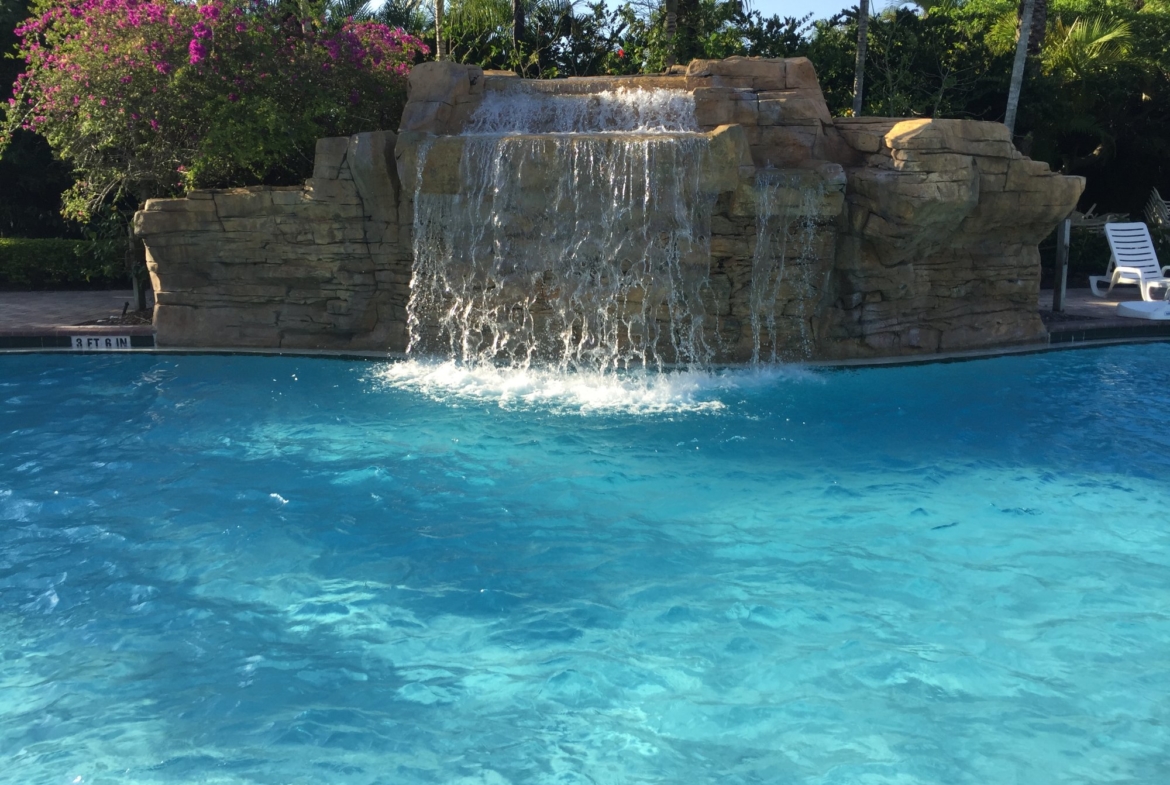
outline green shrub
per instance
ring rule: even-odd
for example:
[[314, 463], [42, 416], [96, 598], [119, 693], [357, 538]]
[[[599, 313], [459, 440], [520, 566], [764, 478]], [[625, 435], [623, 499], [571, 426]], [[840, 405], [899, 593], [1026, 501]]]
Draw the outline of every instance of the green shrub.
[[130, 284], [122, 254], [112, 244], [79, 240], [50, 239], [0, 238], [0, 290], [31, 290], [128, 288]]
[[330, 19], [318, 0], [284, 1], [214, 0], [200, 4], [189, 0], [34, 0], [31, 17], [17, 29], [22, 66], [0, 126], [0, 148], [17, 129], [44, 135], [56, 157], [68, 163], [77, 179], [63, 200], [66, 216], [85, 222], [104, 204], [140, 204], [148, 198], [179, 194], [192, 187], [298, 182], [311, 170], [315, 139], [397, 127], [406, 98], [407, 76], [415, 59], [428, 51], [421, 41], [403, 31], [372, 21]]

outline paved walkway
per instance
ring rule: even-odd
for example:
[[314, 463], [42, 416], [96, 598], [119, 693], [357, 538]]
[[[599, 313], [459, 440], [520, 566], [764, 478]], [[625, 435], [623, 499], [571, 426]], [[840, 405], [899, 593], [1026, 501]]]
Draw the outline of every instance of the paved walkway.
[[1056, 313], [1051, 312], [1052, 290], [1042, 290], [1039, 297], [1040, 314], [1049, 332], [1050, 344], [1080, 343], [1090, 341], [1121, 341], [1141, 339], [1170, 339], [1170, 321], [1155, 321], [1118, 316], [1116, 310], [1119, 302], [1141, 300], [1136, 286], [1122, 286], [1114, 289], [1108, 297], [1098, 299], [1088, 288], [1067, 290], [1064, 312]]
[[[58, 335], [78, 332], [78, 326], [90, 322], [119, 317], [128, 302], [133, 309], [134, 301], [133, 292], [129, 290], [98, 291], [0, 292], [0, 336]], [[152, 335], [152, 328], [149, 324], [141, 325], [106, 324], [85, 326], [87, 332], [117, 332], [121, 334]], [[148, 292], [148, 308], [153, 306], [153, 294]]]
[[[1116, 305], [1121, 302], [1139, 300], [1141, 296], [1135, 286], [1116, 287], [1107, 298], [1095, 297], [1088, 288], [1067, 290], [1063, 317], [1070, 320], [1090, 319], [1103, 320], [1122, 325], [1145, 321], [1116, 316]], [[1040, 294], [1039, 305], [1041, 311], [1046, 317], [1051, 314], [1053, 290], [1042, 290]], [[1058, 320], [1062, 315], [1054, 315]]]

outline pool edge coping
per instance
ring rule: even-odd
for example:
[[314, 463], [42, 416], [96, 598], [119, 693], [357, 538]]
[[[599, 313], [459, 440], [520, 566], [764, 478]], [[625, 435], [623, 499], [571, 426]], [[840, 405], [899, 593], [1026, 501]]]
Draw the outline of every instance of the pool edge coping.
[[[953, 352], [943, 352], [926, 355], [806, 361], [780, 364], [791, 366], [819, 369], [847, 369], [877, 367], [893, 367], [969, 361], [992, 358], [1121, 345], [1170, 342], [1169, 335], [1035, 343]], [[63, 354], [76, 355], [109, 354], [221, 355], [298, 357], [326, 359], [373, 361], [401, 361], [408, 358], [405, 352], [340, 350], [336, 349], [295, 349], [252, 347], [180, 347], [155, 345], [135, 347], [129, 351], [111, 352], [91, 352], [74, 350], [70, 347], [38, 347], [0, 348], [0, 355], [17, 354]], [[751, 367], [746, 363], [730, 363], [713, 366], [718, 369]]]

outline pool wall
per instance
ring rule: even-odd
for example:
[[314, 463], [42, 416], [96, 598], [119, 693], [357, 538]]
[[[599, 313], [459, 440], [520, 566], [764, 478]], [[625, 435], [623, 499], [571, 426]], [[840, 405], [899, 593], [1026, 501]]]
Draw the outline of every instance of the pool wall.
[[[705, 324], [718, 361], [745, 361], [754, 351], [787, 359], [835, 360], [924, 355], [1046, 342], [1047, 334], [1038, 314], [1039, 242], [1077, 204], [1084, 178], [1062, 176], [1019, 154], [1002, 124], [957, 120], [831, 117], [810, 61], [732, 58], [697, 62], [664, 76], [527, 80], [449, 62], [417, 65], [399, 134], [381, 132], [319, 142], [314, 177], [300, 189], [258, 188], [192, 192], [183, 200], [151, 200], [136, 217], [137, 232], [145, 239], [156, 298], [155, 326], [159, 345], [401, 351], [407, 344], [416, 191], [443, 191], [458, 200], [468, 187], [459, 174], [468, 122], [484, 101], [512, 91], [565, 95], [659, 88], [687, 91], [693, 99], [698, 132], [724, 140], [702, 176], [712, 195]], [[783, 245], [769, 313], [775, 328], [761, 335], [756, 287], [761, 267], [762, 177], [772, 177], [771, 210], [783, 209], [775, 232], [798, 239]], [[550, 157], [542, 167], [551, 172], [563, 163]], [[540, 182], [525, 186], [539, 202]]]

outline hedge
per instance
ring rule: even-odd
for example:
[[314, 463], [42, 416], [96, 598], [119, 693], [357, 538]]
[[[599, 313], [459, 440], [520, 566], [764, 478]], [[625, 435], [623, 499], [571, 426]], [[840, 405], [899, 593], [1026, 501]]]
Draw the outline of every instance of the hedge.
[[32, 290], [130, 288], [131, 282], [126, 272], [123, 255], [109, 244], [81, 240], [51, 239], [0, 238], [0, 290]]

